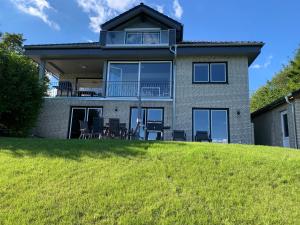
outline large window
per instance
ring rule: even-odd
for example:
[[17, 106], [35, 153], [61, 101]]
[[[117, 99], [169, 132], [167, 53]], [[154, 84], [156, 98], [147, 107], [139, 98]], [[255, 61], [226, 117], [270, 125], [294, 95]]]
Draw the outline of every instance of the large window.
[[108, 97], [136, 97], [140, 95], [142, 97], [154, 97], [152, 98], [163, 97], [167, 98], [171, 97], [171, 91], [172, 63], [170, 62], [110, 62], [108, 67], [107, 92]]
[[160, 32], [127, 32], [126, 35], [126, 44], [134, 44], [138, 45], [145, 44], [159, 44], [160, 42]]
[[227, 143], [229, 142], [228, 127], [228, 109], [193, 109], [193, 137], [195, 137], [197, 131], [205, 131], [208, 133], [214, 143], [215, 142]]
[[[146, 131], [147, 123], [150, 122], [159, 122], [163, 124], [163, 112], [164, 112], [163, 108], [142, 108], [141, 111], [141, 121], [140, 134], [139, 132], [140, 139], [155, 140], [161, 140], [163, 134], [160, 132], [156, 132], [150, 131], [146, 136]], [[135, 129], [137, 125], [138, 116], [139, 112], [138, 108], [131, 108], [130, 117], [130, 129]]]
[[220, 63], [214, 62], [216, 63], [194, 63], [193, 66], [193, 83], [226, 83], [227, 81], [227, 63], [224, 62]]

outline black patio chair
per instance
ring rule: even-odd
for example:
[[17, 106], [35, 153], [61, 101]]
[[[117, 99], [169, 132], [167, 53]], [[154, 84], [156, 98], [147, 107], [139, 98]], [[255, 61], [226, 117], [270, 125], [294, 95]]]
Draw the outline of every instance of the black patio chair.
[[79, 121], [80, 127], [80, 134], [79, 139], [86, 139], [91, 137], [91, 133], [88, 127], [88, 125], [87, 121], [83, 121], [81, 120]]
[[94, 137], [98, 137], [98, 139], [100, 139], [105, 135], [104, 118], [102, 117], [95, 117], [93, 118], [92, 129], [91, 136]]
[[55, 87], [59, 93], [60, 90], [60, 96], [62, 96], [63, 92], [67, 92], [67, 96], [69, 96], [69, 93], [71, 97], [72, 95], [73, 90], [72, 85], [73, 84], [69, 81], [59, 81], [58, 86]]
[[212, 140], [208, 132], [209, 131], [197, 131], [195, 137], [195, 141], [198, 142], [202, 142], [204, 141], [211, 142]]
[[128, 135], [128, 129], [127, 131], [126, 123], [120, 123], [120, 133], [121, 139], [127, 139]]
[[173, 137], [173, 141], [186, 141], [186, 134], [184, 130], [174, 130], [172, 135]]
[[118, 119], [110, 118], [109, 121], [108, 132], [108, 136], [112, 138], [119, 137], [120, 137], [121, 133], [120, 126], [120, 120]]

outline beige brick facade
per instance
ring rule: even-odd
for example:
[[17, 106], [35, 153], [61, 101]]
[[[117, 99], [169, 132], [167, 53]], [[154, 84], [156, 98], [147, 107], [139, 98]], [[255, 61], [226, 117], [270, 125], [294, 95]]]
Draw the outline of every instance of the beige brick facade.
[[[175, 113], [176, 111], [175, 125], [175, 129], [185, 130], [187, 134], [187, 140], [192, 141], [192, 109], [196, 107], [199, 108], [227, 108], [229, 111], [229, 134], [230, 142], [235, 143], [252, 143], [249, 103], [248, 68], [248, 61], [247, 57], [200, 57], [178, 57], [177, 59]], [[67, 98], [48, 98], [46, 99], [36, 127], [34, 133], [39, 136], [54, 138], [67, 138], [69, 125], [70, 112], [71, 106], [96, 106], [103, 107], [103, 115], [106, 120], [109, 118], [120, 118], [121, 122], [129, 124], [130, 108], [138, 105], [138, 101], [101, 99]], [[228, 63], [228, 84], [192, 84], [193, 70], [193, 62], [219, 62], [224, 61]], [[172, 126], [173, 101], [144, 101], [142, 107], [164, 107], [164, 116], [165, 126]], [[165, 135], [166, 139], [171, 139], [171, 131], [167, 131]]]
[[[126, 123], [128, 129], [129, 127], [130, 108], [139, 106], [137, 101], [130, 101], [102, 100], [98, 100], [94, 99], [90, 100], [81, 100], [84, 98], [76, 98], [58, 97], [56, 98], [46, 98], [35, 129], [34, 130], [34, 134], [41, 137], [54, 138], [59, 138], [63, 139], [68, 137], [69, 126], [69, 122], [71, 111], [71, 107], [103, 107], [103, 117], [107, 123], [109, 118], [119, 118], [121, 123]], [[160, 102], [152, 101], [146, 101], [142, 103], [142, 107], [160, 107], [164, 108], [164, 122], [165, 126], [171, 126], [172, 114], [172, 102], [168, 102], [164, 101]], [[165, 132], [165, 137], [167, 140], [171, 139], [171, 131], [169, 130]]]
[[[229, 134], [230, 142], [235, 143], [252, 143], [249, 103], [248, 69], [248, 61], [246, 57], [178, 57], [177, 62], [176, 89], [176, 129], [184, 129], [187, 134], [188, 140], [192, 140], [192, 107], [205, 108], [229, 108]], [[222, 62], [228, 62], [228, 84], [192, 84], [193, 68], [193, 62]], [[237, 114], [239, 110], [240, 115]]]

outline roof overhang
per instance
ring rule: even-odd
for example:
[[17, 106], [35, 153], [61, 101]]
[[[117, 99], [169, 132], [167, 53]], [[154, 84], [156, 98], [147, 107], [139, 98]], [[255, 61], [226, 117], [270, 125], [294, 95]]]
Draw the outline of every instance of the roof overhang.
[[[102, 60], [170, 60], [174, 59], [174, 55], [170, 50], [168, 46], [138, 47], [105, 47], [101, 46], [97, 43], [81, 43], [76, 44], [65, 44], [43, 45], [29, 45], [25, 46], [25, 54], [40, 64], [41, 59], [50, 61], [57, 60], [71, 60], [79, 62], [80, 60], [85, 61], [89, 60], [95, 62], [95, 59]], [[249, 45], [251, 44], [227, 45], [214, 44], [196, 45], [183, 45], [179, 44], [177, 50], [177, 55], [180, 56], [247, 56], [249, 66], [259, 54], [263, 44]], [[65, 71], [58, 67], [52, 66], [51, 71], [62, 72]]]
[[211, 55], [216, 56], [247, 56], [248, 58], [248, 65], [250, 66], [260, 53], [262, 48], [263, 44], [251, 45], [222, 45], [218, 44], [216, 45], [190, 45], [192, 46], [186, 45], [180, 45], [179, 43], [177, 53], [178, 55], [187, 56], [207, 56]]
[[276, 100], [260, 109], [252, 113], [251, 114], [251, 118], [254, 119], [254, 118], [259, 116], [269, 111], [285, 104], [287, 104], [286, 99], [286, 98], [287, 97], [290, 102], [294, 101], [296, 99], [300, 99], [300, 89], [296, 90], [285, 97], [282, 97]]

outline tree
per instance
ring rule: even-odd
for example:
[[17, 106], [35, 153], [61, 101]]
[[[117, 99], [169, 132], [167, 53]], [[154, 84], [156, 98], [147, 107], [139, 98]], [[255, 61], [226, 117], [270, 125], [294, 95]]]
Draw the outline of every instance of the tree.
[[284, 67], [280, 72], [276, 74], [272, 80], [267, 82], [267, 84], [258, 89], [251, 97], [251, 112], [259, 109], [281, 97], [285, 96], [294, 91], [300, 89], [300, 47], [296, 52], [294, 59], [290, 61], [288, 65]]
[[38, 66], [30, 59], [22, 54], [23, 50], [22, 44], [24, 40], [22, 34], [10, 34], [6, 33], [1, 37], [0, 48], [0, 127], [10, 130], [11, 135], [18, 136], [26, 136], [31, 128], [34, 126], [36, 120], [43, 102], [43, 98], [46, 88], [46, 82], [40, 82], [38, 76]]

